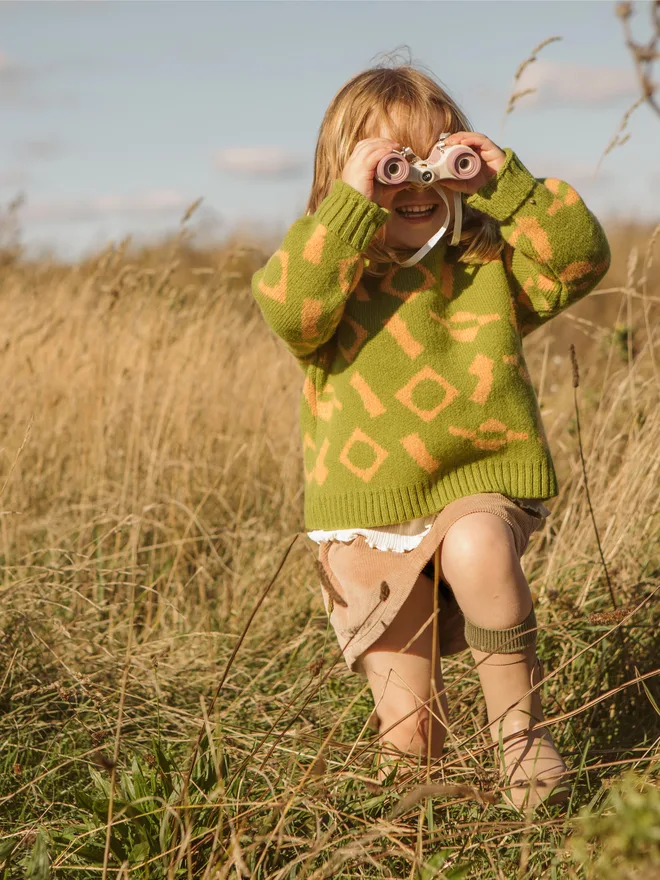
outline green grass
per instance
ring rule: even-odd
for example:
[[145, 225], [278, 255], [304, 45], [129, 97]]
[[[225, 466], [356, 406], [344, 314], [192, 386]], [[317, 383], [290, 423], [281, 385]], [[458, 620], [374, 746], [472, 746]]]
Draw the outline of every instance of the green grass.
[[[310, 541], [298, 536], [272, 586], [266, 591], [302, 523], [302, 492], [296, 419], [301, 373], [263, 327], [245, 283], [255, 265], [255, 250], [234, 244], [224, 253], [202, 256], [170, 247], [160, 257], [112, 252], [80, 268], [11, 265], [0, 270], [8, 343], [0, 369], [3, 422], [0, 551], [0, 878], [253, 878], [259, 880], [342, 878], [431, 878], [652, 880], [660, 875], [658, 779], [660, 531], [657, 502], [660, 432], [656, 305], [622, 291], [611, 321], [561, 319], [531, 336], [525, 350], [562, 486], [545, 527], [533, 535], [523, 565], [535, 598], [546, 678], [542, 699], [557, 743], [574, 774], [571, 802], [523, 818], [503, 802], [476, 672], [466, 654], [444, 662], [452, 728], [434, 789], [426, 789], [425, 767], [412, 782], [395, 773], [382, 787], [375, 782], [376, 742], [368, 721], [373, 705], [365, 680], [348, 673], [323, 609]], [[568, 343], [575, 342], [580, 360], [580, 422], [592, 504], [617, 608], [613, 610], [582, 480]], [[626, 304], [636, 334], [634, 351], [609, 329]]]

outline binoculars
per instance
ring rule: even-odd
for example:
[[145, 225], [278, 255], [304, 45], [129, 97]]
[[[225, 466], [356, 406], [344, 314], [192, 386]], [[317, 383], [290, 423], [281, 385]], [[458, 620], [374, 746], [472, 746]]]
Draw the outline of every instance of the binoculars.
[[376, 169], [375, 179], [382, 184], [396, 185], [408, 182], [428, 186], [439, 180], [446, 179], [468, 180], [476, 176], [481, 169], [481, 160], [477, 153], [469, 147], [461, 145], [444, 147], [444, 138], [449, 135], [444, 135], [438, 141], [427, 159], [422, 161], [410, 148], [405, 147], [400, 151], [393, 151], [381, 159]]

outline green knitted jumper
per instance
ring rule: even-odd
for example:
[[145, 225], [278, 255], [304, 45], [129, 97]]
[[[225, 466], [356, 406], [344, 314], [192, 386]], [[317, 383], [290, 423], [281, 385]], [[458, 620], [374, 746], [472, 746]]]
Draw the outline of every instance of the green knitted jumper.
[[313, 215], [301, 217], [290, 227], [280, 248], [253, 277], [253, 293], [269, 327], [281, 338], [304, 370], [300, 418], [305, 483], [304, 528], [325, 530], [388, 525], [432, 514], [459, 497], [482, 492], [500, 492], [511, 497], [547, 499], [558, 494], [556, 475], [537, 400], [523, 355], [522, 338], [591, 291], [608, 270], [611, 255], [603, 229], [573, 188], [558, 179], [535, 179], [509, 148], [501, 171], [465, 203], [498, 221], [505, 245], [500, 257], [483, 264], [457, 262], [458, 250], [441, 241], [414, 267], [393, 266], [383, 278], [364, 274], [364, 252], [390, 213], [339, 179]]

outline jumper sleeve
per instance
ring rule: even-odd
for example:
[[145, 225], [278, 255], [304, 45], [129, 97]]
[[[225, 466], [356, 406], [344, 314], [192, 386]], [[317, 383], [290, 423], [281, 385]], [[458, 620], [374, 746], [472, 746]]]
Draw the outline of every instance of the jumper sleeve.
[[500, 230], [505, 243], [503, 253], [504, 264], [513, 283], [515, 308], [521, 335], [525, 336], [591, 291], [605, 275], [610, 265], [610, 250], [604, 230], [578, 194], [569, 184], [554, 178], [535, 179], [511, 150], [507, 147], [505, 163], [495, 176], [476, 193], [465, 200], [468, 205], [494, 218], [500, 225]]
[[280, 248], [252, 278], [252, 291], [268, 325], [284, 342], [291, 353], [299, 359], [307, 358], [332, 337], [342, 316], [347, 299], [358, 285], [364, 266], [363, 254], [377, 231], [387, 220], [389, 212], [367, 198], [342, 180], [336, 180], [330, 192], [313, 215], [300, 218], [289, 228]]

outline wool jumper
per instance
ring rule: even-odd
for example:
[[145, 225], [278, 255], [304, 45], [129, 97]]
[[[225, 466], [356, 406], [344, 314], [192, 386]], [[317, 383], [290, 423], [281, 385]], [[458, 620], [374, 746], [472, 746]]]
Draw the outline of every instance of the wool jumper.
[[390, 213], [339, 179], [313, 215], [301, 217], [289, 229], [279, 249], [253, 277], [253, 294], [267, 322], [305, 371], [299, 415], [305, 482], [304, 521], [307, 530], [380, 527], [434, 514], [454, 500], [476, 493], [498, 492], [511, 497], [546, 500], [558, 494], [557, 479], [538, 404], [523, 354], [522, 339], [593, 289], [609, 268], [610, 252], [604, 230], [574, 189], [561, 180], [534, 178], [509, 148], [502, 168], [465, 204], [497, 220], [504, 244], [501, 256], [484, 263], [459, 263], [459, 251], [441, 240], [419, 263], [406, 269], [395, 263], [382, 278], [364, 273], [366, 249]]

